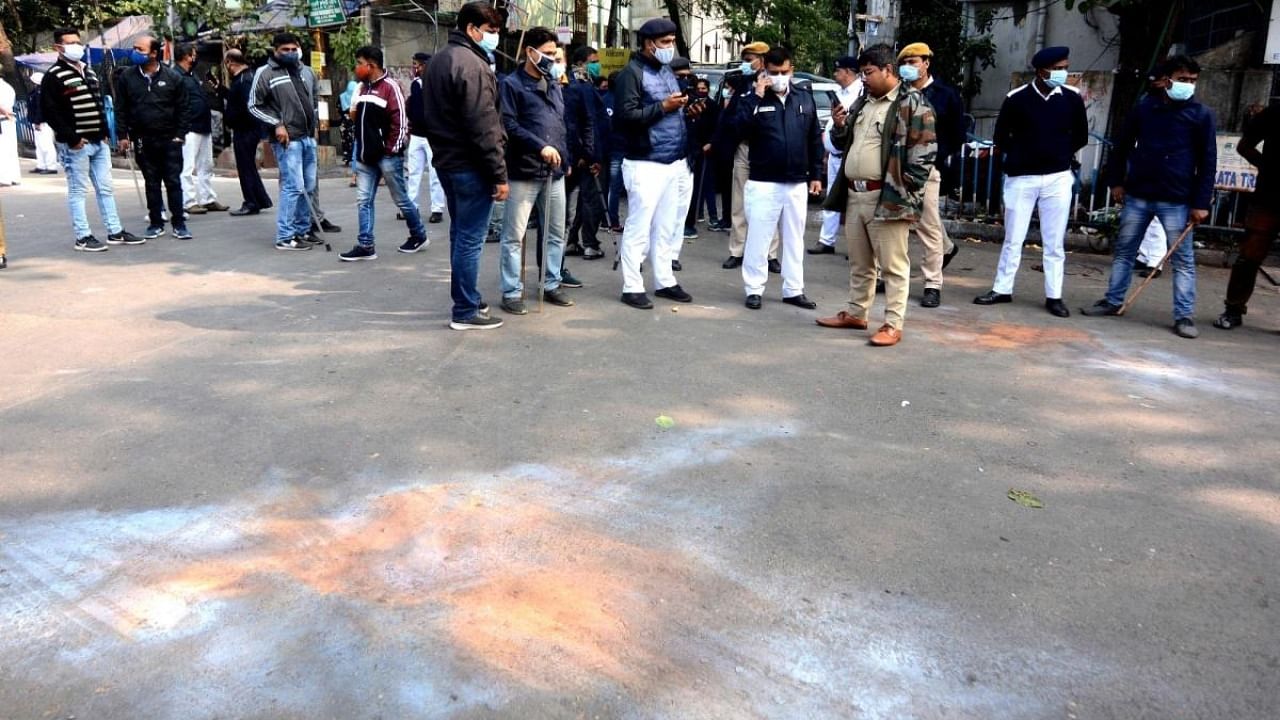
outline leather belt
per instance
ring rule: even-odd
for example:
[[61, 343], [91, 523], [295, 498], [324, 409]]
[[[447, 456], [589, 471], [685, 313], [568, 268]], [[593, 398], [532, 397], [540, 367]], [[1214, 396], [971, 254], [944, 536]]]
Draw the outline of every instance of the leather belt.
[[848, 187], [857, 192], [869, 192], [881, 190], [885, 184], [881, 181], [848, 180]]

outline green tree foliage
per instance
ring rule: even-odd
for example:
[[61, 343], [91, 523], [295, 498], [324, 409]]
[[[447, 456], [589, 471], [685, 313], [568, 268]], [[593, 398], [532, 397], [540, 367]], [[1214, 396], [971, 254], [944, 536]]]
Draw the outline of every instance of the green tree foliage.
[[773, 46], [787, 47], [793, 54], [797, 68], [812, 71], [830, 68], [835, 58], [843, 54], [847, 44], [847, 3], [830, 0], [709, 0], [699, 0], [702, 7], [720, 14], [725, 20], [725, 26], [729, 33], [742, 42], [763, 41]]
[[975, 18], [975, 32], [967, 33], [961, 3], [956, 0], [902, 0], [898, 33], [899, 47], [915, 42], [925, 42], [935, 54], [929, 68], [933, 74], [954, 86], [961, 88], [966, 100], [975, 96], [981, 91], [980, 69], [993, 66], [997, 49], [987, 33], [994, 16], [991, 10], [978, 9]]

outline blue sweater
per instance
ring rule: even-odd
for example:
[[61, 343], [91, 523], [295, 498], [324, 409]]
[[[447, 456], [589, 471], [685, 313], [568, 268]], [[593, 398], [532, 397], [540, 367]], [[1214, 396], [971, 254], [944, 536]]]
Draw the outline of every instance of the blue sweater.
[[1212, 111], [1193, 98], [1182, 102], [1175, 102], [1162, 95], [1148, 95], [1141, 100], [1133, 112], [1128, 116], [1112, 150], [1107, 170], [1108, 185], [1124, 187], [1126, 194], [1146, 200], [1185, 204], [1194, 209], [1208, 209], [1211, 204], [1216, 173], [1216, 127]]
[[683, 110], [665, 112], [660, 105], [666, 98], [679, 91], [679, 86], [670, 68], [641, 53], [634, 53], [630, 61], [618, 75], [613, 89], [615, 96], [614, 121], [626, 139], [625, 156], [629, 159], [669, 164], [681, 160], [688, 161], [689, 145]]
[[1088, 124], [1083, 103], [1077, 91], [1066, 86], [1056, 88], [1045, 98], [1032, 82], [1019, 87], [1008, 93], [999, 112], [994, 133], [994, 143], [1005, 156], [1003, 168], [1006, 175], [1013, 176], [1054, 174], [1072, 169], [1075, 153], [1088, 142]]

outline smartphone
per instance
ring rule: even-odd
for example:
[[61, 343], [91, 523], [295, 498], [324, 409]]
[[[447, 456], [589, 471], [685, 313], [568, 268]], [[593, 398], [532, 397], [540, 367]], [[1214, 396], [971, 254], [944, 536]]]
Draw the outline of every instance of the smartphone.
[[827, 90], [826, 93], [829, 99], [832, 112], [834, 112], [837, 107], [841, 107], [838, 96], [836, 92], [832, 90]]

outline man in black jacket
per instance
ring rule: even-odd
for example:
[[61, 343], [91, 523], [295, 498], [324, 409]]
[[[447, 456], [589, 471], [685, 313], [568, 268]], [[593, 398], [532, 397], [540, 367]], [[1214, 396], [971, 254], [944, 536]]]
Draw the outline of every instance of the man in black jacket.
[[963, 119], [964, 109], [958, 92], [931, 74], [932, 51], [926, 43], [912, 43], [903, 48], [898, 57], [900, 77], [924, 95], [934, 109], [938, 152], [936, 160], [925, 188], [924, 208], [915, 229], [923, 248], [921, 267], [924, 280], [924, 288], [921, 307], [935, 308], [940, 305], [943, 270], [960, 249], [949, 238], [941, 219], [940, 194], [942, 175], [948, 168], [950, 159], [964, 143]]
[[597, 121], [604, 102], [594, 88], [593, 78], [587, 68], [593, 63], [598, 64], [598, 52], [592, 47], [580, 47], [573, 53], [574, 64], [569, 75], [569, 83], [564, 86], [565, 119], [571, 156], [574, 162], [574, 169], [566, 179], [567, 245], [565, 255], [596, 259], [603, 256], [598, 237], [599, 224], [606, 212], [602, 190], [601, 177], [607, 157], [601, 152], [608, 130], [599, 126]]
[[245, 57], [240, 50], [232, 49], [227, 52], [224, 59], [228, 71], [232, 77], [226, 105], [226, 122], [232, 133], [232, 143], [243, 200], [241, 207], [229, 213], [234, 216], [256, 215], [262, 210], [271, 208], [273, 204], [263, 185], [257, 164], [256, 155], [257, 149], [263, 137], [261, 124], [249, 113], [248, 104], [253, 82], [253, 73], [249, 71]]
[[421, 212], [418, 197], [423, 176], [427, 175], [430, 200], [429, 223], [442, 223], [445, 206], [445, 196], [437, 173], [432, 166], [432, 150], [426, 134], [423, 80], [432, 55], [425, 53], [414, 53], [412, 60], [413, 79], [410, 85], [407, 107], [410, 135], [406, 154], [407, 192]]
[[186, 226], [180, 177], [182, 166], [182, 148], [190, 123], [189, 99], [185, 83], [178, 72], [160, 62], [161, 41], [156, 36], [143, 34], [137, 37], [133, 45], [134, 66], [123, 70], [116, 86], [116, 112], [119, 147], [123, 153], [136, 144], [136, 156], [145, 181], [150, 224], [144, 236], [149, 240], [164, 233], [162, 182], [165, 188], [174, 239], [186, 240], [193, 238]]
[[189, 127], [183, 146], [183, 165], [181, 175], [184, 206], [188, 214], [204, 214], [209, 211], [226, 211], [228, 207], [217, 202], [216, 194], [212, 187], [213, 165], [213, 131], [212, 104], [204, 86], [194, 74], [197, 53], [195, 44], [185, 43], [178, 46], [175, 56], [175, 66], [179, 71], [185, 84], [190, 110]]
[[[87, 50], [75, 29], [61, 28], [53, 31], [54, 46], [59, 54], [58, 59], [45, 75], [41, 84], [41, 110], [43, 122], [53, 129], [56, 143], [65, 166], [68, 189], [67, 203], [75, 238], [74, 250], [87, 252], [104, 252], [109, 244], [140, 244], [146, 241], [123, 230], [114, 199], [109, 146], [107, 142], [107, 123], [98, 76], [84, 60]], [[91, 183], [94, 190], [101, 218], [108, 231], [107, 243], [103, 244], [92, 235], [85, 207], [87, 191]]]
[[758, 74], [753, 87], [740, 100], [737, 121], [749, 150], [749, 178], [744, 187], [743, 201], [746, 209], [748, 229], [742, 266], [747, 308], [759, 310], [769, 273], [767, 259], [770, 244], [781, 224], [783, 302], [806, 309], [817, 306], [803, 294], [804, 233], [808, 195], [821, 195], [823, 175], [821, 133], [814, 100], [808, 88], [793, 85], [791, 53], [782, 48], [773, 48], [764, 55], [764, 71]]
[[494, 201], [505, 201], [509, 192], [504, 152], [506, 140], [498, 110], [497, 83], [488, 56], [497, 47], [503, 18], [488, 2], [470, 2], [460, 8], [446, 48], [434, 55], [429, 65], [424, 89], [426, 133], [433, 149], [433, 165], [439, 172], [450, 216], [450, 250], [452, 310], [450, 327], [457, 330], [490, 329], [502, 326], [502, 320], [490, 317], [477, 286], [479, 262]]

